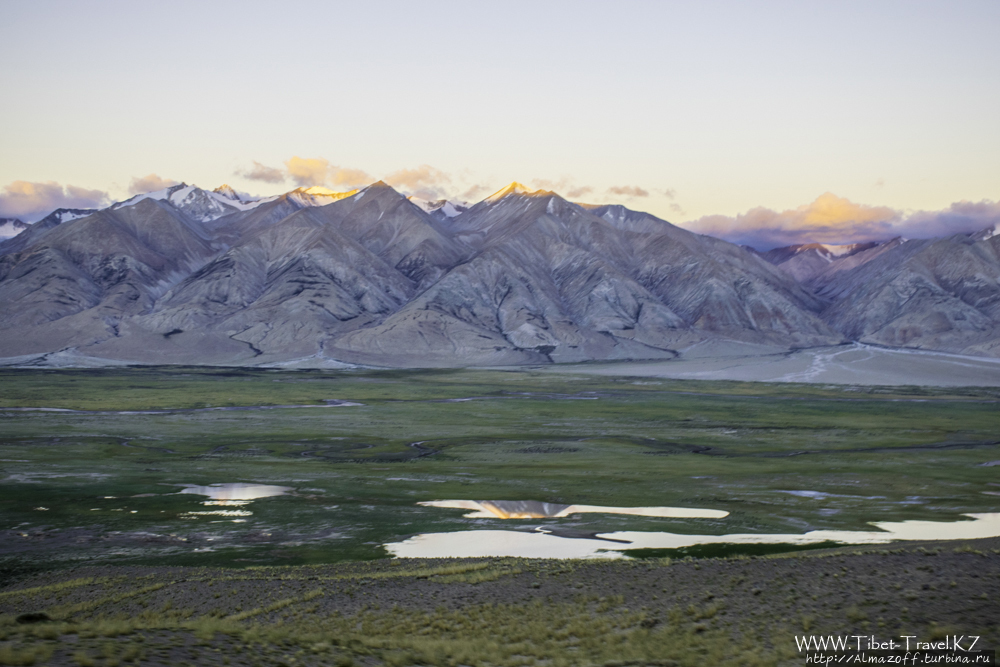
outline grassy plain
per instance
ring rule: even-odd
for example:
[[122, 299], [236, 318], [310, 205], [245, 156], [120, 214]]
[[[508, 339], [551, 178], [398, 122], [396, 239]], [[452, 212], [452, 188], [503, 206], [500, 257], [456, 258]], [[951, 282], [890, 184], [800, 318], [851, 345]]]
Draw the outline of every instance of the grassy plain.
[[[384, 557], [383, 543], [418, 533], [489, 527], [515, 528], [550, 524], [582, 531], [657, 530], [686, 533], [799, 532], [816, 528], [864, 530], [868, 521], [955, 520], [961, 513], [998, 511], [997, 468], [980, 465], [1000, 458], [1000, 389], [871, 388], [719, 382], [660, 381], [495, 371], [275, 371], [219, 369], [118, 369], [75, 371], [0, 371], [0, 506], [7, 564], [30, 567], [86, 560], [178, 564], [290, 564]], [[678, 520], [587, 514], [568, 519], [508, 521], [463, 518], [464, 511], [419, 507], [416, 502], [435, 499], [524, 500], [611, 506], [686, 506], [730, 511], [728, 518]], [[206, 485], [225, 482], [251, 482], [294, 487], [292, 495], [254, 501], [245, 522], [189, 512], [204, 511], [203, 497], [177, 494], [184, 484]], [[362, 405], [230, 411], [216, 408], [323, 405], [334, 399]], [[3, 408], [53, 408], [75, 412], [10, 411]], [[789, 494], [803, 489], [831, 495], [821, 498]]]
[[[777, 664], [787, 660], [790, 633], [813, 629], [918, 630], [929, 635], [977, 619], [995, 637], [997, 620], [976, 601], [986, 592], [996, 601], [997, 544], [930, 559], [911, 548], [836, 561], [824, 552], [751, 558], [729, 549], [730, 559], [582, 563], [493, 559], [449, 562], [387, 561], [383, 545], [419, 533], [485, 528], [524, 529], [545, 526], [587, 534], [634, 529], [706, 534], [801, 532], [817, 528], [865, 530], [869, 521], [956, 520], [963, 513], [1000, 511], [1000, 466], [983, 465], [1000, 459], [1000, 390], [861, 387], [659, 380], [517, 371], [277, 371], [226, 369], [0, 370], [0, 562], [6, 590], [42, 587], [30, 595], [0, 593], [0, 664], [42, 663], [111, 665], [138, 659], [160, 664], [204, 663], [223, 656], [234, 664], [656, 664]], [[437, 499], [524, 500], [611, 506], [663, 505], [728, 510], [725, 519], [672, 519], [586, 513], [563, 519], [465, 519], [464, 511], [416, 506], [417, 501]], [[293, 487], [292, 494], [252, 501], [241, 518], [206, 514], [205, 497], [177, 493], [185, 484], [204, 485], [245, 481]], [[18, 625], [15, 614], [45, 609], [51, 622]], [[860, 590], [833, 577], [875, 568]], [[771, 563], [820, 563], [787, 590], [794, 567]], [[709, 556], [716, 552], [694, 549], [678, 555]]]

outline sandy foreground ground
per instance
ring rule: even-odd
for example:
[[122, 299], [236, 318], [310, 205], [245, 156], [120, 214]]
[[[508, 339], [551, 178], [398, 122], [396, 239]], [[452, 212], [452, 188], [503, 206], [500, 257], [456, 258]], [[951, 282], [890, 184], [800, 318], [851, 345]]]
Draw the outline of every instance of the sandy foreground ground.
[[185, 665], [410, 667], [418, 665], [509, 667], [552, 665], [595, 667], [809, 666], [796, 643], [815, 636], [858, 636], [931, 642], [959, 636], [963, 645], [995, 650], [1000, 626], [1000, 539], [843, 548], [768, 557], [627, 561], [571, 561], [515, 559], [402, 559], [303, 567], [234, 569], [155, 567], [94, 567], [15, 578], [0, 587], [0, 664], [99, 665]]
[[688, 348], [678, 359], [666, 361], [629, 362], [581, 364], [546, 367], [548, 371], [610, 375], [682, 379], [868, 385], [979, 386], [1000, 386], [1000, 359], [965, 356], [944, 353], [881, 348], [858, 344], [807, 349], [791, 352], [782, 352], [742, 345], [737, 348]]

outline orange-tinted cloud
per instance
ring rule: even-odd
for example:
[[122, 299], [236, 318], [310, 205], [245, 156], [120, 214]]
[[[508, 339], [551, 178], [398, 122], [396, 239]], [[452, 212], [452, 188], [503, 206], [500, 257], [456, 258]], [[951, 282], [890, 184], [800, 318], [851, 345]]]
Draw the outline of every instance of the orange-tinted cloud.
[[627, 186], [613, 186], [608, 189], [608, 193], [618, 196], [633, 198], [642, 197], [648, 197], [650, 192], [638, 186]]
[[280, 183], [286, 180], [286, 173], [279, 169], [264, 165], [256, 161], [252, 161], [252, 166], [248, 169], [235, 171], [235, 175], [251, 180], [272, 183]]
[[307, 187], [325, 185], [330, 167], [329, 161], [322, 158], [302, 158], [294, 156], [285, 162], [286, 167], [292, 179], [300, 186]]
[[779, 212], [761, 206], [736, 216], [710, 215], [685, 224], [686, 229], [764, 250], [776, 247], [813, 242], [837, 244], [854, 242], [886, 240], [893, 237], [924, 238], [977, 231], [1000, 223], [1000, 203], [985, 201], [977, 203], [959, 202], [942, 211], [923, 211], [907, 214], [889, 207], [858, 204], [826, 192], [810, 204]]
[[371, 176], [362, 170], [351, 168], [346, 168], [333, 165], [324, 158], [303, 158], [294, 156], [285, 162], [289, 174], [295, 183], [302, 187], [323, 186], [354, 188], [370, 184], [373, 180]]
[[453, 181], [445, 172], [425, 164], [412, 169], [402, 169], [392, 173], [385, 177], [385, 182], [397, 189], [405, 193], [425, 199], [433, 200], [446, 197], [447, 190]]
[[363, 170], [351, 168], [331, 166], [328, 175], [328, 182], [331, 186], [352, 188], [365, 186], [373, 183], [373, 178]]
[[11, 217], [30, 222], [36, 221], [58, 208], [99, 208], [107, 205], [109, 201], [108, 194], [104, 191], [88, 189], [70, 185], [66, 186], [51, 181], [42, 183], [22, 181], [14, 181], [4, 187], [0, 195], [0, 217]]
[[151, 173], [146, 176], [132, 178], [128, 190], [131, 195], [145, 194], [166, 188], [178, 184], [175, 180], [163, 178], [154, 173]]

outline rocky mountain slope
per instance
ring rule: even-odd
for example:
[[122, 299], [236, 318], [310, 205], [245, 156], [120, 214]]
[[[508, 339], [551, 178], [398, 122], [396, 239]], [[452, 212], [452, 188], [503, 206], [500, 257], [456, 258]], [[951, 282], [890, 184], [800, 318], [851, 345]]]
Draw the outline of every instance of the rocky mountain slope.
[[760, 255], [796, 279], [825, 303], [820, 315], [830, 326], [854, 341], [888, 346], [945, 351], [973, 355], [1000, 356], [1000, 264], [995, 230], [989, 229], [974, 234], [960, 234], [941, 239], [908, 240], [898, 237], [882, 243], [868, 243], [846, 246], [800, 245], [774, 249]]
[[5, 239], [0, 239], [0, 255], [19, 251], [33, 244], [43, 234], [54, 227], [65, 222], [88, 216], [96, 212], [96, 209], [75, 209], [59, 208], [34, 224], [21, 223], [21, 227], [15, 227], [17, 234]]
[[1000, 355], [996, 240], [983, 238], [861, 245], [848, 248], [800, 247], [762, 255], [720, 240], [688, 232], [655, 217], [618, 206], [584, 206], [515, 184], [472, 206], [407, 198], [381, 181], [357, 192], [336, 193], [320, 188], [301, 189], [276, 197], [251, 200], [224, 186], [212, 192], [183, 184], [121, 202], [101, 211], [57, 212], [0, 246], [0, 356], [18, 363], [49, 354], [143, 363], [272, 364], [422, 366], [517, 364], [606, 359], [668, 359], [699, 343], [764, 345], [773, 350], [836, 344], [849, 340]]
[[891, 247], [857, 267], [841, 271], [816, 292], [831, 303], [823, 312], [824, 320], [853, 340], [883, 345], [948, 351], [974, 355], [1000, 356], [1000, 236], [990, 230], [974, 234], [961, 234], [941, 239], [897, 241]]
[[769, 265], [732, 244], [695, 235], [648, 216], [649, 231], [636, 232], [628, 221], [571, 203], [551, 192], [529, 192], [515, 184], [452, 219], [448, 231], [472, 251], [468, 257], [378, 326], [357, 330], [335, 341], [331, 350], [341, 359], [371, 363], [383, 358], [402, 364], [411, 353], [442, 364], [455, 354], [478, 363], [522, 363], [632, 358], [671, 358], [677, 349], [715, 336], [784, 346], [838, 343], [842, 338], [812, 313], [822, 304]]

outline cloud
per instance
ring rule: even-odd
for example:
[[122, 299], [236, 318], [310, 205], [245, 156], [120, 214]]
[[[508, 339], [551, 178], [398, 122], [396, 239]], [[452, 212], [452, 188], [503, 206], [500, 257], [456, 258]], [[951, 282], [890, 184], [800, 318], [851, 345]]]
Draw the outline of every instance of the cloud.
[[252, 167], [242, 171], [237, 170], [234, 174], [241, 177], [251, 180], [272, 183], [280, 183], [286, 180], [286, 173], [279, 169], [264, 165], [256, 161], [252, 161]]
[[[556, 180], [541, 178], [536, 178], [526, 182], [530, 187], [556, 193], [569, 199], [575, 201], [597, 192], [594, 187], [587, 185], [579, 185], [568, 177], [562, 177]], [[607, 189], [610, 193], [632, 197], [642, 197], [649, 196], [649, 192], [636, 186], [624, 186]], [[474, 185], [460, 196], [464, 199], [470, 201], [477, 199], [483, 195], [493, 193], [498, 188], [479, 185]]]
[[32, 222], [40, 219], [57, 208], [100, 208], [107, 205], [109, 198], [106, 192], [98, 190], [92, 190], [71, 185], [65, 186], [55, 182], [40, 183], [23, 181], [14, 181], [4, 187], [0, 195], [0, 217], [13, 217]]
[[548, 179], [534, 179], [530, 182], [532, 187], [553, 192], [562, 192], [574, 186], [571, 183], [568, 178], [562, 178], [557, 181], [555, 181]]
[[920, 211], [909, 214], [905, 219], [902, 226], [908, 238], [926, 238], [979, 231], [992, 226], [1000, 228], [1000, 201], [983, 200], [979, 202], [960, 201], [952, 204], [946, 209], [938, 211]]
[[385, 177], [385, 182], [395, 188], [417, 197], [433, 200], [447, 197], [446, 190], [451, 184], [452, 180], [447, 174], [427, 164], [411, 169], [402, 169], [392, 173]]
[[353, 188], [367, 185], [372, 182], [371, 176], [362, 170], [331, 165], [329, 161], [324, 158], [303, 158], [295, 156], [284, 162], [290, 176], [295, 183], [302, 187], [321, 186], [344, 187]]
[[470, 202], [478, 201], [485, 196], [497, 190], [489, 186], [475, 183], [458, 196], [460, 200]]
[[866, 241], [882, 241], [898, 236], [910, 238], [926, 238], [977, 231], [1000, 223], [1000, 203], [985, 200], [981, 202], [959, 202], [942, 211], [922, 211], [907, 213], [888, 207], [858, 204], [830, 193], [823, 193], [812, 203], [780, 212], [760, 206], [737, 216], [709, 215], [683, 225], [687, 229], [764, 250], [777, 247], [813, 242], [837, 244]]
[[676, 198], [676, 190], [672, 188], [664, 188], [657, 190], [661, 195], [668, 199], [672, 200]]
[[171, 179], [166, 179], [161, 177], [154, 173], [151, 173], [146, 176], [132, 178], [128, 190], [129, 194], [133, 195], [144, 194], [166, 188], [178, 184], [178, 182]]
[[373, 179], [368, 173], [360, 169], [346, 168], [332, 166], [328, 174], [328, 183], [333, 186], [346, 187], [352, 188], [366, 186], [372, 183]]
[[583, 197], [594, 192], [594, 188], [586, 185], [577, 185], [570, 178], [564, 177], [556, 181], [545, 179], [535, 179], [531, 181], [532, 186], [536, 188], [554, 192], [572, 200]]
[[628, 198], [645, 197], [649, 197], [649, 191], [637, 186], [627, 186], [613, 186], [608, 189], [608, 193], [619, 196], [630, 197]]
[[307, 187], [325, 185], [330, 165], [328, 160], [321, 158], [302, 158], [294, 156], [285, 162], [286, 167], [292, 179], [300, 186]]

